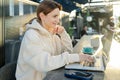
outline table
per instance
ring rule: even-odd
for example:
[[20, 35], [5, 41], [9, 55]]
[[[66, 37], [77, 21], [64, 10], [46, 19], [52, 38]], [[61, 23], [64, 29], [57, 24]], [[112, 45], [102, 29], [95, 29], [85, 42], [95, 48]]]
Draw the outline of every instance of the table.
[[[94, 72], [90, 71], [88, 72], [92, 72], [94, 75], [93, 80], [120, 80], [120, 67], [115, 67], [112, 65], [108, 63], [108, 64], [105, 71], [103, 72]], [[64, 72], [66, 71], [64, 67], [60, 68], [59, 69], [48, 72], [47, 76], [43, 79], [46, 80], [74, 80], [76, 79], [71, 79], [67, 78], [64, 76]], [[90, 39], [89, 41], [90, 37], [91, 36], [87, 36], [87, 37], [82, 38], [82, 40], [80, 40], [74, 48], [74, 52], [80, 52], [80, 48], [83, 48], [81, 46], [85, 45], [83, 44], [89, 44], [86, 46], [91, 45], [89, 43]], [[79, 43], [83, 42], [82, 43], [82, 44]], [[79, 50], [78, 48], [79, 46]]]
[[[105, 72], [92, 72], [94, 75], [93, 80], [120, 80], [120, 69], [117, 69], [113, 67], [108, 66]], [[64, 77], [64, 73], [65, 71], [63, 66], [62, 68], [60, 68], [56, 70], [48, 72], [48, 73], [44, 80], [74, 80], [76, 79], [71, 79]]]

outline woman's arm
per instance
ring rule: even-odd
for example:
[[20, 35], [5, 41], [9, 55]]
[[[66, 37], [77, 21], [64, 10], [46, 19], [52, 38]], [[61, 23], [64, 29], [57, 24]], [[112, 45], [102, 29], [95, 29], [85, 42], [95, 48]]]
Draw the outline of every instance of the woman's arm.
[[61, 39], [62, 47], [64, 50], [64, 51], [68, 51], [68, 52], [72, 53], [73, 51], [72, 41], [69, 35], [66, 31], [63, 26], [57, 25], [56, 30], [55, 28], [55, 33], [59, 35]]
[[68, 52], [72, 53], [73, 51], [72, 41], [68, 33], [64, 30], [60, 35], [61, 37], [61, 41], [64, 51], [68, 51]]

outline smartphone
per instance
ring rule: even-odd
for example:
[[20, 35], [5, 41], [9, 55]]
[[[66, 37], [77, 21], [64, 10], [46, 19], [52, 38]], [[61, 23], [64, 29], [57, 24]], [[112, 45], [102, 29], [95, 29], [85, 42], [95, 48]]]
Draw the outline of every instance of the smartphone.
[[83, 80], [92, 80], [93, 78], [93, 74], [89, 72], [78, 71], [66, 70], [64, 74], [65, 76], [65, 77], [74, 79]]

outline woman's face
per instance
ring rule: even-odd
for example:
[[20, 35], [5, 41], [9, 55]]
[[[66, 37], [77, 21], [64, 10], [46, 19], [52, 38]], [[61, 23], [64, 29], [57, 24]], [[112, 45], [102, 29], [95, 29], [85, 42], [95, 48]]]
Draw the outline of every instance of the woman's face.
[[56, 26], [59, 22], [59, 20], [60, 10], [57, 8], [55, 9], [51, 12], [46, 15], [43, 15], [43, 17], [41, 17], [41, 19], [43, 27], [44, 27], [49, 31], [51, 31], [49, 32], [53, 31]]

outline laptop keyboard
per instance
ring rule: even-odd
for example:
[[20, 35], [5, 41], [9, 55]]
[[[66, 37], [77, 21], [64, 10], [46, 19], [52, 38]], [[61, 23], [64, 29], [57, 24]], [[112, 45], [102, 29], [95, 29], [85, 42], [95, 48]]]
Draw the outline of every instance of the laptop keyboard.
[[86, 63], [84, 62], [80, 63], [80, 65], [90, 67], [100, 67], [101, 65], [101, 60], [100, 56], [96, 56], [95, 58], [95, 62], [93, 63]]

